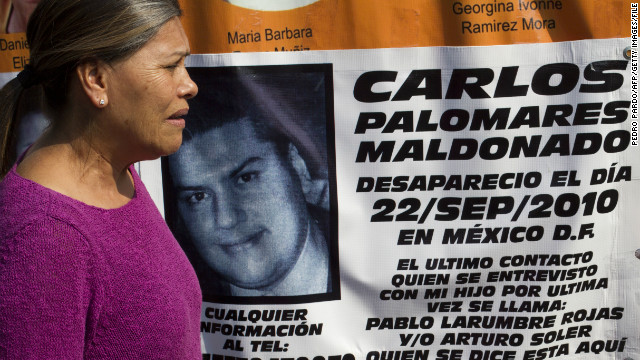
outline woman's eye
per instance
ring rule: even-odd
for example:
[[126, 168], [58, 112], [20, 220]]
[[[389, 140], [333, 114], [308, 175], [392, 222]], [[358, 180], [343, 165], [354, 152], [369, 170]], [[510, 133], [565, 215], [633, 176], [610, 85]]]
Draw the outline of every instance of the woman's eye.
[[169, 70], [172, 71], [179, 67], [182, 63], [183, 62], [177, 62], [177, 63], [166, 65], [165, 64], [164, 68]]

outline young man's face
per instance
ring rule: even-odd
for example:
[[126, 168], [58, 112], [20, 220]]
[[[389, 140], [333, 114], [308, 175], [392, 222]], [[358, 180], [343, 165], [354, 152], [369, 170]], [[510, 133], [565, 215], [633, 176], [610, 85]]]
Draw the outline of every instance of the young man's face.
[[287, 160], [278, 155], [274, 144], [258, 139], [250, 120], [242, 119], [208, 131], [185, 143], [176, 154], [170, 157], [169, 164], [177, 194], [179, 213], [196, 248], [204, 260], [227, 281], [236, 286], [253, 289], [267, 289], [279, 282], [295, 264], [306, 240], [308, 224], [306, 204], [297, 174]]

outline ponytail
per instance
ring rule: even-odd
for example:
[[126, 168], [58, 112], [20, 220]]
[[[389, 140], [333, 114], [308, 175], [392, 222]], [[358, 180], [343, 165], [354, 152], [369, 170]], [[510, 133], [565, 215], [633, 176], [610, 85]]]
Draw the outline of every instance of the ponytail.
[[24, 90], [24, 88], [18, 78], [14, 78], [5, 85], [0, 91], [0, 180], [7, 174], [16, 158], [15, 149], [16, 138], [15, 131], [15, 120], [20, 98]]
[[0, 180], [4, 177], [20, 154], [17, 152], [19, 123], [28, 112], [35, 110], [42, 111], [42, 86], [33, 86], [40, 83], [40, 79], [31, 65], [26, 65], [24, 69], [19, 73], [16, 78], [8, 82], [0, 91]]

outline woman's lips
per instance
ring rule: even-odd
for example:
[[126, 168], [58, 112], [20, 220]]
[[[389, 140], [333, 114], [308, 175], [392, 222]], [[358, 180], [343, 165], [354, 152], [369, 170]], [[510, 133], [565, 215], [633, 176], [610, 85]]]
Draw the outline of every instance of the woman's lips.
[[171, 115], [166, 121], [168, 123], [178, 127], [183, 128], [185, 127], [185, 121], [183, 117], [188, 114], [188, 108], [186, 108], [178, 111]]
[[184, 128], [185, 126], [185, 120], [181, 118], [175, 119], [169, 118], [171, 119], [167, 119], [166, 122], [177, 127]]

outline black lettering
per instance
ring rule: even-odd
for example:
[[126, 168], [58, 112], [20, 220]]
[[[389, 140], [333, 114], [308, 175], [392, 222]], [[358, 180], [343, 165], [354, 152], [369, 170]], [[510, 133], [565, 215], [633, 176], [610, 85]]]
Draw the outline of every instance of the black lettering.
[[386, 120], [386, 114], [379, 112], [366, 112], [360, 114], [356, 125], [355, 134], [363, 134], [369, 129], [378, 129], [382, 128]]
[[382, 133], [392, 133], [397, 130], [401, 130], [404, 132], [413, 132], [413, 111], [400, 111], [394, 113], [388, 123], [383, 130]]
[[506, 129], [507, 124], [510, 111], [510, 108], [497, 108], [491, 116], [488, 109], [479, 109], [475, 110], [471, 122], [470, 130], [480, 130], [482, 124], [482, 129], [486, 130], [490, 130], [494, 128], [494, 125], [496, 130], [501, 130]]
[[390, 162], [395, 145], [395, 141], [381, 141], [377, 149], [375, 147], [375, 142], [371, 141], [363, 141], [360, 145], [356, 158], [356, 162], [365, 162], [368, 157], [370, 162], [375, 162], [380, 158], [380, 162]]
[[602, 108], [602, 103], [582, 103], [577, 105], [574, 118], [573, 125], [596, 125], [598, 122], [601, 106]]
[[[490, 84], [494, 77], [493, 70], [488, 68], [478, 68], [476, 69], [454, 69], [452, 73], [448, 89], [447, 88], [446, 99], [461, 99], [463, 92], [466, 92], [470, 98], [491, 98], [481, 87]], [[475, 82], [468, 83], [468, 79], [476, 79]]]
[[[413, 70], [394, 96], [392, 101], [398, 101], [409, 100], [415, 96], [424, 96], [425, 99], [439, 99], [442, 97], [441, 80], [441, 69], [433, 69], [431, 70]], [[425, 86], [421, 88], [419, 86], [424, 80]]]
[[494, 98], [507, 97], [525, 96], [527, 94], [529, 86], [527, 85], [515, 85], [515, 80], [518, 70], [519, 66], [513, 66], [511, 67], [503, 67], [500, 73], [497, 84], [494, 94]]
[[621, 123], [625, 121], [628, 117], [628, 112], [622, 109], [628, 109], [632, 103], [629, 101], [614, 101], [605, 105], [603, 112], [606, 115], [611, 117], [603, 117], [601, 121], [602, 124], [612, 124]]
[[469, 114], [466, 110], [458, 109], [450, 109], [445, 111], [442, 115], [440, 123], [440, 128], [445, 131], [451, 131], [451, 132], [464, 130], [467, 126], [469, 122]]
[[[555, 63], [541, 66], [533, 75], [531, 87], [536, 94], [543, 95], [559, 95], [568, 93], [576, 87], [580, 76], [580, 71], [577, 65], [569, 63]], [[561, 77], [560, 82], [556, 85], [551, 85], [551, 80], [554, 75], [558, 75]]]
[[628, 61], [622, 60], [595, 61], [584, 68], [584, 77], [586, 80], [600, 82], [596, 84], [581, 84], [579, 91], [585, 93], [597, 93], [612, 92], [621, 88], [624, 82], [624, 75], [618, 72], [606, 72], [608, 71], [615, 70], [624, 71], [627, 67]]
[[373, 92], [372, 88], [376, 83], [383, 82], [395, 82], [398, 73], [394, 71], [371, 71], [362, 74], [356, 81], [353, 93], [356, 100], [367, 103], [388, 101], [391, 96], [391, 92], [385, 92], [377, 93]]
[[559, 126], [569, 126], [571, 125], [567, 119], [567, 117], [571, 115], [573, 111], [573, 107], [567, 103], [563, 105], [549, 105], [546, 110], [544, 116], [542, 123], [542, 127], [551, 127], [555, 124]]

